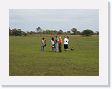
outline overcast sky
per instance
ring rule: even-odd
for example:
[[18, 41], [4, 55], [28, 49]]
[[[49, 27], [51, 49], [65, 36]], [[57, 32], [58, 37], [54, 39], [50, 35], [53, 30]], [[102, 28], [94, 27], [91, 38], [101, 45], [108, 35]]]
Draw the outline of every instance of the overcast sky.
[[46, 10], [32, 9], [10, 9], [9, 12], [9, 24], [10, 28], [19, 28], [23, 30], [24, 31], [35, 31], [35, 29], [39, 26], [44, 30], [48, 29], [55, 30], [60, 30], [60, 29], [64, 31], [67, 31], [74, 27], [74, 28], [78, 28], [76, 29], [80, 31], [87, 29], [90, 29], [94, 31], [98, 31], [99, 29], [99, 12], [98, 10], [94, 10], [90, 9], [92, 10], [80, 9], [61, 9], [63, 10], [57, 9], [50, 9]]

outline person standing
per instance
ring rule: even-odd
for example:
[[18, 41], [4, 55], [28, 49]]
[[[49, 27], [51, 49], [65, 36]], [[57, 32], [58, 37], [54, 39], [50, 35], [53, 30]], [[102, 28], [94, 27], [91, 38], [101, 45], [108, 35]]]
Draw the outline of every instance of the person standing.
[[68, 41], [69, 43], [68, 37], [69, 39], [68, 35], [67, 38], [65, 35], [64, 42], [64, 50], [67, 51], [68, 47]]
[[44, 51], [44, 47], [46, 46], [46, 42], [45, 38], [42, 38], [41, 43], [41, 51]]
[[59, 42], [58, 40], [59, 48], [59, 52], [62, 52], [62, 39], [60, 35], [59, 37]]
[[52, 37], [51, 42], [52, 51], [55, 51], [55, 48], [54, 37]]
[[55, 41], [54, 39], [55, 47], [55, 52], [58, 52], [59, 50], [58, 46], [58, 42], [59, 40], [57, 36], [55, 36]]

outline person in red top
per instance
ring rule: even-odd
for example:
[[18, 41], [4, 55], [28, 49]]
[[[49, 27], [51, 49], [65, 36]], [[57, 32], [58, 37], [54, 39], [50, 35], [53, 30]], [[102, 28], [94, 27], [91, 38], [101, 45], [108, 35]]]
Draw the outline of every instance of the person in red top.
[[62, 52], [62, 39], [60, 35], [59, 38], [58, 42], [59, 48], [59, 52]]

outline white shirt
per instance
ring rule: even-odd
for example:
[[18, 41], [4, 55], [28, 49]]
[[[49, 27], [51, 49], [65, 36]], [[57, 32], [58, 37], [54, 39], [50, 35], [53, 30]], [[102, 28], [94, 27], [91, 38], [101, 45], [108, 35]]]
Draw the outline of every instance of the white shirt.
[[66, 38], [64, 38], [64, 44], [68, 44], [69, 40]]
[[54, 45], [54, 41], [51, 40], [51, 44]]

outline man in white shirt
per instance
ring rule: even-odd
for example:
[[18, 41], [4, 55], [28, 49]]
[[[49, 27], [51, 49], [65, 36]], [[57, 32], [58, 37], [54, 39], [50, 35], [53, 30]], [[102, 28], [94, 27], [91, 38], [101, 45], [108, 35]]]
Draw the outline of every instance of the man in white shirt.
[[64, 41], [64, 50], [66, 51], [68, 48], [68, 41], [69, 43], [68, 37], [65, 36]]

